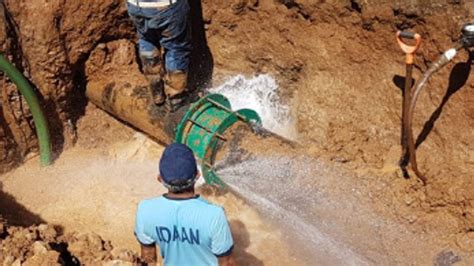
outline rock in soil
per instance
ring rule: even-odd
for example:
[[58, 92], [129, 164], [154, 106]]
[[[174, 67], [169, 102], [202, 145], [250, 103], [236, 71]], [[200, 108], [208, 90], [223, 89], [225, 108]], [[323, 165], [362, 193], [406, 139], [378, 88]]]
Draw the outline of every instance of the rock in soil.
[[9, 226], [7, 227], [5, 221], [0, 220], [0, 236], [4, 235], [0, 239], [0, 265], [77, 265], [81, 264], [94, 265], [102, 264], [107, 265], [133, 265], [139, 262], [139, 258], [134, 252], [126, 250], [114, 250], [110, 242], [103, 240], [99, 235], [92, 233], [73, 233], [69, 235], [60, 235], [53, 225], [42, 224], [38, 226], [23, 227]]

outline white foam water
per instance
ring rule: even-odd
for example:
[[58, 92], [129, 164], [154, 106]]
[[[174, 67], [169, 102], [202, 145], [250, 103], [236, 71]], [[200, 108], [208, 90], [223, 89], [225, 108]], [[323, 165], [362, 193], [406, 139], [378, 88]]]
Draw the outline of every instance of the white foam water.
[[233, 110], [237, 110], [245, 108], [251, 109], [257, 112], [261, 118], [264, 128], [288, 139], [295, 140], [297, 135], [295, 120], [288, 105], [282, 104], [280, 97], [278, 95], [279, 87], [275, 79], [268, 75], [262, 74], [248, 79], [242, 75], [238, 75], [231, 78], [221, 85], [215, 88], [208, 90], [212, 93], [218, 93], [223, 95], [229, 99]]

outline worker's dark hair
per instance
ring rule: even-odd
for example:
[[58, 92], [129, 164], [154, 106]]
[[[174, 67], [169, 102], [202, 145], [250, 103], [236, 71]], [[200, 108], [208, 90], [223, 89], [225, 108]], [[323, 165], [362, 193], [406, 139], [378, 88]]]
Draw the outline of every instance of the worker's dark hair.
[[178, 194], [190, 192], [194, 191], [195, 180], [196, 181], [198, 176], [197, 175], [193, 178], [188, 180], [173, 180], [169, 182], [165, 182], [165, 186], [170, 192]]
[[176, 194], [192, 193], [194, 192], [194, 185], [191, 186], [186, 188], [184, 188], [180, 190], [170, 191]]

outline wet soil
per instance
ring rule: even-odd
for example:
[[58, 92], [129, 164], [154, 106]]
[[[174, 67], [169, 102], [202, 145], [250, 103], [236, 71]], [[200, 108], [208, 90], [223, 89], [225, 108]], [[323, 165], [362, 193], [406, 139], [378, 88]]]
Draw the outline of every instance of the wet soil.
[[[433, 78], [420, 99], [416, 110], [414, 128], [418, 144], [419, 165], [430, 181], [423, 187], [412, 173], [407, 180], [398, 168], [400, 135], [401, 95], [400, 85], [404, 75], [404, 57], [397, 45], [394, 37], [397, 29], [408, 29], [419, 32], [424, 38], [423, 45], [416, 57], [415, 79], [419, 79], [423, 70], [459, 36], [460, 24], [473, 19], [473, 4], [447, 4], [443, 2], [401, 2], [386, 4], [376, 1], [357, 1], [334, 3], [311, 3], [307, 1], [285, 1], [283, 5], [274, 5], [264, 2], [241, 1], [230, 8], [223, 6], [204, 6], [204, 20], [210, 23], [207, 27], [208, 39], [216, 63], [215, 80], [224, 80], [230, 74], [243, 72], [251, 76], [257, 73], [271, 73], [276, 76], [281, 88], [281, 95], [295, 110], [298, 121], [299, 141], [311, 157], [319, 158], [352, 173], [344, 182], [363, 187], [371, 193], [365, 195], [379, 213], [420, 232], [434, 232], [441, 239], [447, 239], [461, 250], [472, 252], [472, 236], [474, 205], [474, 173], [472, 140], [474, 131], [472, 102], [474, 83], [470, 71], [472, 63], [466, 52], [461, 52], [456, 60]], [[335, 183], [331, 189], [336, 193], [346, 193]], [[267, 150], [269, 146], [262, 145], [260, 150]]]
[[[156, 180], [157, 171], [156, 166], [163, 148], [140, 133], [129, 134], [132, 130], [94, 107], [89, 107], [87, 111], [87, 119], [79, 121], [78, 136], [77, 143], [88, 145], [87, 147], [77, 147], [66, 150], [51, 168], [40, 168], [36, 158], [29, 161], [21, 167], [0, 177], [3, 195], [0, 201], [0, 208], [4, 216], [12, 226], [8, 230], [13, 231], [0, 239], [0, 247], [8, 258], [0, 258], [0, 262], [19, 261], [24, 262], [32, 259], [37, 240], [45, 245], [48, 254], [47, 259], [57, 258], [62, 255], [62, 251], [56, 251], [50, 246], [61, 245], [80, 262], [85, 264], [134, 262], [139, 249], [138, 243], [133, 235], [134, 215], [138, 201], [144, 199], [161, 195], [165, 190]], [[197, 190], [207, 199], [225, 208], [235, 240], [235, 254], [238, 265], [257, 265], [270, 264], [301, 265], [300, 259], [294, 256], [291, 250], [282, 239], [282, 232], [269, 224], [249, 205], [232, 193], [211, 188], [202, 187]], [[45, 241], [41, 236], [36, 237], [36, 226], [30, 225], [45, 222], [58, 228], [57, 236]], [[31, 230], [35, 236], [31, 241], [18, 243], [14, 239], [22, 237]], [[92, 139], [89, 134], [98, 135], [105, 127], [116, 134], [105, 134], [102, 139]], [[13, 252], [14, 248], [25, 251], [20, 254]], [[10, 202], [5, 201], [6, 195], [10, 196]]]
[[[422, 186], [414, 176], [406, 180], [397, 167], [399, 157], [401, 98], [404, 71], [403, 56], [394, 39], [396, 29], [409, 29], [421, 33], [424, 39], [422, 48], [416, 57], [415, 79], [419, 79], [421, 72], [444, 50], [459, 38], [460, 24], [474, 19], [474, 4], [469, 1], [399, 1], [388, 3], [381, 1], [326, 1], [319, 3], [304, 0], [286, 1], [266, 1], [236, 0], [231, 3], [204, 0], [191, 2], [195, 48], [193, 59], [192, 84], [200, 88], [218, 84], [235, 74], [255, 75], [268, 72], [278, 80], [284, 102], [290, 104], [298, 120], [299, 141], [306, 155], [348, 172], [347, 178], [326, 187], [334, 195], [344, 195], [350, 186], [364, 188], [361, 196], [379, 216], [392, 220], [416, 233], [427, 233], [462, 252], [474, 253], [474, 149], [472, 141], [474, 134], [474, 83], [470, 72], [472, 64], [465, 51], [451, 64], [432, 79], [420, 98], [414, 123], [418, 146], [419, 166], [428, 178], [428, 186]], [[29, 78], [40, 94], [52, 127], [56, 153], [60, 154], [75, 142], [80, 146], [95, 146], [107, 155], [115, 142], [123, 136], [131, 138], [134, 133], [128, 129], [118, 130], [105, 118], [87, 111], [85, 93], [87, 85], [86, 63], [95, 48], [120, 39], [134, 40], [134, 33], [121, 0], [106, 0], [94, 3], [50, 1], [6, 1], [2, 2], [0, 44], [10, 59]], [[7, 79], [2, 79], [0, 123], [0, 172], [5, 172], [36, 153], [37, 146], [30, 114], [23, 99]], [[90, 130], [81, 131], [81, 118], [91, 120]], [[107, 75], [97, 81], [105, 83], [114, 77], [114, 72]], [[99, 134], [93, 130], [95, 123], [103, 130]], [[34, 192], [15, 187], [20, 194]], [[34, 184], [37, 180], [28, 180], [27, 184]], [[44, 183], [42, 187], [47, 188], [51, 183]], [[313, 186], [322, 185], [315, 180]], [[88, 162], [81, 166], [88, 169]]]
[[[226, 137], [232, 141], [225, 143], [221, 153], [217, 157], [216, 172], [236, 193], [249, 201], [253, 207], [263, 213], [268, 221], [284, 231], [285, 241], [291, 243], [306, 243], [298, 249], [299, 256], [311, 261], [317, 261], [319, 265], [405, 265], [409, 264], [422, 265], [436, 264], [443, 259], [453, 259], [469, 266], [474, 260], [473, 253], [458, 242], [455, 237], [440, 235], [438, 231], [432, 230], [421, 231], [409, 224], [400, 223], [395, 215], [386, 212], [382, 215], [374, 207], [378, 205], [377, 193], [387, 193], [387, 183], [379, 182], [377, 186], [368, 186], [355, 174], [341, 165], [333, 165], [322, 159], [317, 159], [309, 155], [307, 149], [296, 143], [290, 144], [286, 141], [271, 136], [263, 137], [254, 136], [245, 126], [233, 127]], [[420, 214], [412, 213], [411, 219], [417, 219]]]

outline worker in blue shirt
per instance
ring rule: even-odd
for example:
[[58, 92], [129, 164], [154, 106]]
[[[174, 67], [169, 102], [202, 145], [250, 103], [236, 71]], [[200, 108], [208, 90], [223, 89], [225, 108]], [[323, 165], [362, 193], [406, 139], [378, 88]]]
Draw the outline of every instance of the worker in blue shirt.
[[143, 72], [149, 81], [151, 93], [153, 101], [156, 105], [161, 105], [165, 103], [170, 111], [174, 111], [178, 109], [186, 103], [186, 91], [191, 49], [192, 49], [190, 25], [189, 24], [189, 14], [190, 10], [188, 0], [127, 0], [127, 4], [128, 12], [137, 30], [139, 39], [138, 41], [139, 55]]
[[159, 245], [161, 255], [164, 265], [236, 265], [232, 255], [233, 241], [229, 225], [226, 216], [222, 207], [211, 204], [195, 193], [194, 186], [200, 175], [197, 169], [195, 158], [192, 151], [184, 144], [170, 144], [163, 152], [159, 165], [159, 173], [158, 180], [168, 189], [168, 193], [158, 197], [144, 200], [139, 203], [136, 216], [135, 234], [141, 245], [142, 259], [147, 263], [155, 263], [157, 259], [156, 245]]

